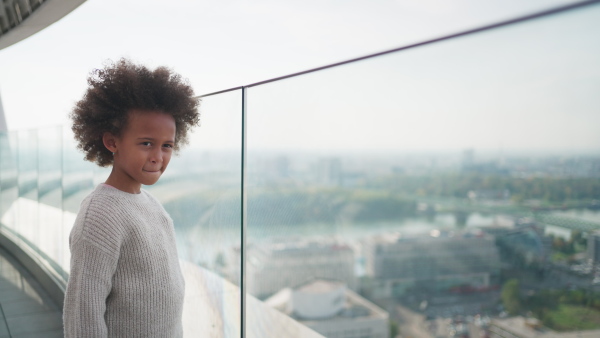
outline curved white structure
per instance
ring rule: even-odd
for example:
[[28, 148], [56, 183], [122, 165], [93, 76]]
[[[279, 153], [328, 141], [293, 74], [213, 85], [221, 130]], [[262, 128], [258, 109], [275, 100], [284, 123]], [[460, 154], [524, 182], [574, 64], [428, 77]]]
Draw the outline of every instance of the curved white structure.
[[65, 16], [86, 1], [84, 0], [3, 0], [0, 4], [0, 49], [10, 46], [36, 33], [52, 24]]
[[346, 301], [345, 296], [346, 292], [346, 288], [343, 283], [317, 280], [302, 286], [292, 291], [290, 306], [296, 316], [306, 320], [323, 319], [338, 315], [344, 308]]

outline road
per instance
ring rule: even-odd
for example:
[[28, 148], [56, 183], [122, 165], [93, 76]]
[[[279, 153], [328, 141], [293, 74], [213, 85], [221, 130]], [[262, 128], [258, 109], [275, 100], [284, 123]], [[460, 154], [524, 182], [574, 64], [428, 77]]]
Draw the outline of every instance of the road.
[[426, 323], [425, 316], [400, 305], [397, 305], [395, 309], [396, 311], [395, 315], [400, 325], [401, 336], [404, 338], [429, 338], [434, 336], [429, 332]]

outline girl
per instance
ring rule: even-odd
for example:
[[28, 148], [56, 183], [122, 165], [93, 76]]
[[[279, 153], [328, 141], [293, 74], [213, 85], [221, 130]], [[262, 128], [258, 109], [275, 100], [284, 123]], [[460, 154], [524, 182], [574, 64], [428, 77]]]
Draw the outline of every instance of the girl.
[[82, 100], [77, 103], [71, 115], [76, 140], [86, 159], [102, 166], [112, 165], [112, 170], [105, 183], [101, 184], [83, 201], [70, 235], [71, 269], [64, 302], [64, 328], [66, 337], [182, 337], [181, 319], [184, 295], [184, 281], [180, 270], [175, 242], [173, 222], [160, 203], [140, 187], [156, 183], [167, 167], [173, 152], [186, 143], [188, 130], [199, 123], [198, 102], [191, 87], [178, 75], [163, 66], [153, 70], [122, 59], [93, 72], [88, 79], [89, 86]]

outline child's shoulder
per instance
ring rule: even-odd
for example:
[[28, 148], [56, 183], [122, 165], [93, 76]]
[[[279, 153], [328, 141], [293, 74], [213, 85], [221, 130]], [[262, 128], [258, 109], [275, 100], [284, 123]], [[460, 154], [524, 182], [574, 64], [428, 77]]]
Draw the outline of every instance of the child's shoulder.
[[162, 204], [153, 196], [143, 188], [139, 194], [133, 194], [122, 191], [114, 187], [102, 183], [83, 200], [80, 209], [80, 214], [83, 210], [103, 213], [106, 212], [112, 214], [113, 216], [124, 213], [127, 214], [133, 211], [132, 208], [137, 209], [153, 209], [158, 208], [162, 209]]
[[104, 206], [117, 207], [123, 204], [124, 196], [125, 193], [111, 186], [102, 183], [95, 188], [88, 196], [86, 196], [82, 202], [82, 207], [100, 207]]
[[127, 213], [131, 210], [131, 205], [137, 200], [141, 200], [145, 199], [144, 197], [124, 192], [105, 184], [100, 184], [88, 195], [82, 200], [80, 207], [79, 214], [83, 216], [90, 214], [93, 215], [110, 215], [111, 218], [120, 214]]
[[125, 233], [124, 221], [130, 208], [127, 203], [114, 192], [111, 190], [120, 191], [115, 188], [101, 184], [83, 199], [70, 236], [71, 245], [78, 243], [83, 239], [87, 239], [87, 242], [103, 248], [109, 248], [119, 241], [118, 239], [123, 237]]

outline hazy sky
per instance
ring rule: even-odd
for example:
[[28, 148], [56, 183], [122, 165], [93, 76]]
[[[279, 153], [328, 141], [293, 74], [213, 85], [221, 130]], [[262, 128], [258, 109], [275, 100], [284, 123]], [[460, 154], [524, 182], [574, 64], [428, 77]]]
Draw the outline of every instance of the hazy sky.
[[468, 148], [501, 152], [542, 151], [570, 155], [584, 151], [598, 153], [600, 146], [600, 43], [596, 32], [600, 31], [600, 6], [596, 6], [430, 45], [265, 85], [250, 88], [248, 92], [248, 145], [252, 149], [352, 150], [394, 150], [399, 151], [448, 150], [456, 152]]
[[90, 70], [100, 67], [104, 60], [125, 56], [152, 65], [168, 65], [189, 78], [199, 94], [250, 83], [435, 37], [561, 4], [573, 2], [568, 0], [357, 0], [307, 0], [299, 1], [265, 0], [207, 0], [203, 1], [183, 0], [162, 1], [154, 0], [89, 0], [58, 22], [26, 40], [0, 51], [0, 90], [10, 130], [62, 124], [74, 102], [80, 98], [86, 85], [85, 80]]

